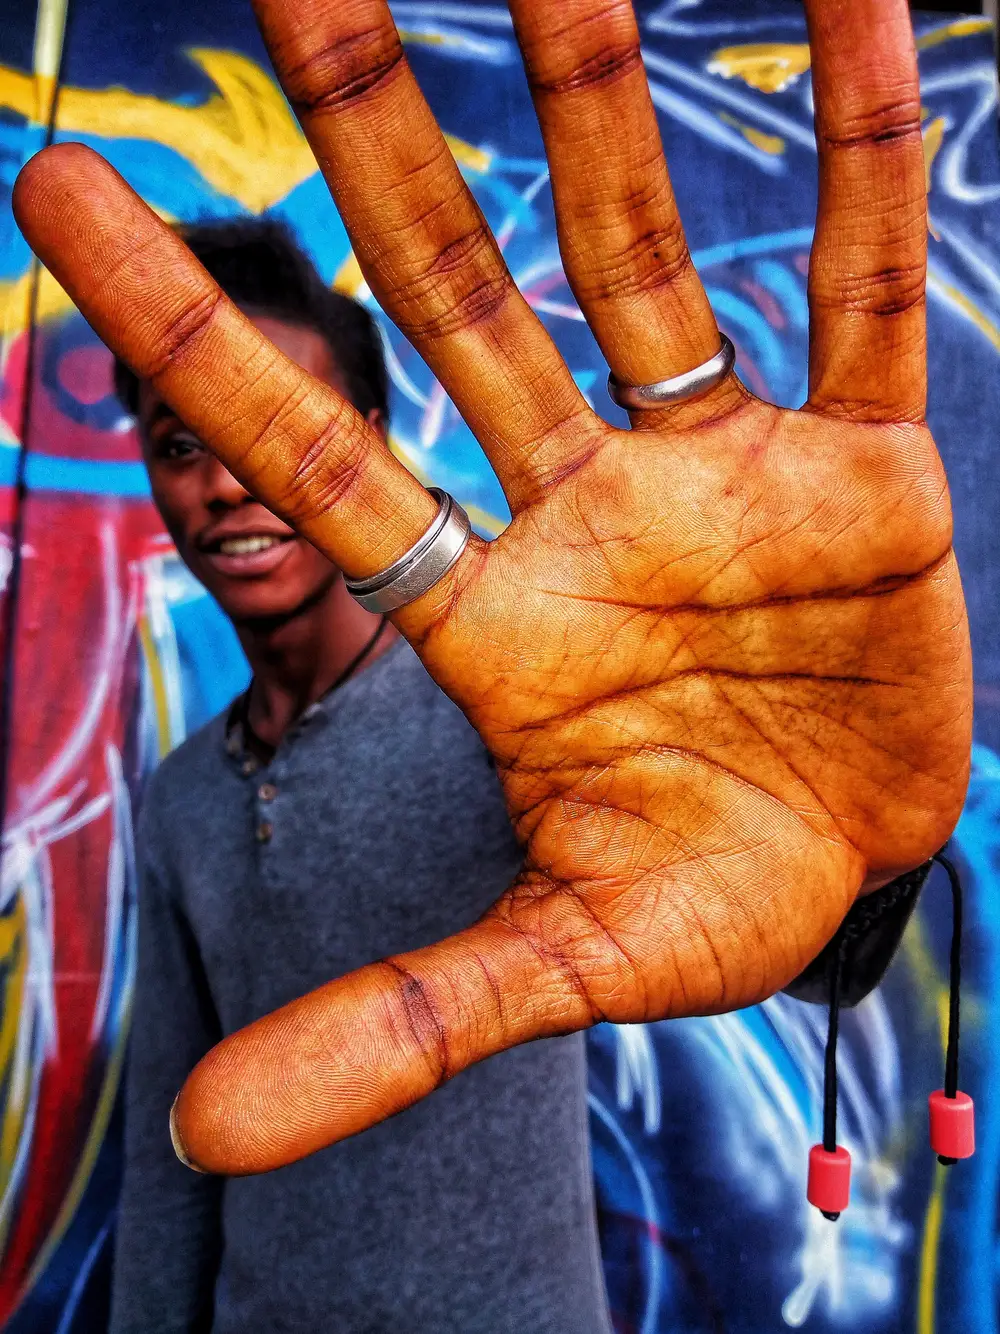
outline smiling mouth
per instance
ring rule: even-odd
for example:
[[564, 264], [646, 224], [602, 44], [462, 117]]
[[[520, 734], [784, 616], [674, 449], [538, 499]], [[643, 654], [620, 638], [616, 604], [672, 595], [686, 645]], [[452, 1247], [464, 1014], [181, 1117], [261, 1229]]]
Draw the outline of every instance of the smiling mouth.
[[284, 544], [291, 539], [291, 534], [287, 537], [282, 537], [271, 535], [252, 535], [226, 538], [211, 547], [210, 551], [227, 556], [239, 556], [256, 554]]
[[293, 549], [296, 534], [292, 532], [286, 535], [261, 533], [233, 535], [203, 544], [201, 548], [203, 559], [220, 574], [236, 578], [252, 578], [270, 574], [282, 564]]

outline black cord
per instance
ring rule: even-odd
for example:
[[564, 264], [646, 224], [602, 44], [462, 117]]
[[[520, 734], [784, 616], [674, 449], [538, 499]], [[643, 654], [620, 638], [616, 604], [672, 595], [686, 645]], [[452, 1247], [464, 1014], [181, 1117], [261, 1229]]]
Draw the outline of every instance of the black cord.
[[[823, 1149], [832, 1155], [837, 1150], [837, 1112], [838, 1096], [837, 1053], [843, 970], [847, 947], [847, 931], [842, 929], [835, 953], [830, 983], [829, 1018], [824, 1067], [823, 1128]], [[820, 1210], [829, 1221], [836, 1221], [839, 1217], [839, 1211]]]
[[831, 973], [828, 1032], [825, 1053], [823, 1116], [823, 1149], [832, 1154], [837, 1148], [837, 1117], [838, 1085], [836, 1057], [839, 1032], [839, 1024], [844, 956], [846, 951], [845, 938], [842, 937], [837, 948]]
[[[383, 614], [374, 633], [323, 694], [324, 699], [333, 693], [353, 675], [374, 650], [389, 624], [387, 616]], [[246, 736], [262, 750], [273, 752], [274, 748], [258, 739], [249, 721], [250, 685], [242, 697], [236, 717]]]
[[932, 858], [947, 872], [951, 887], [953, 904], [953, 921], [949, 977], [949, 1011], [944, 1089], [945, 1096], [954, 1099], [958, 1090], [958, 1058], [960, 1023], [961, 947], [963, 924], [963, 902], [961, 882], [956, 868], [950, 860], [939, 853]]
[[[958, 1059], [960, 1020], [961, 952], [963, 922], [963, 898], [960, 877], [954, 864], [940, 852], [931, 858], [947, 872], [952, 891], [953, 921], [949, 976], [949, 1009], [944, 1090], [946, 1097], [954, 1099], [958, 1091]], [[824, 1066], [823, 1123], [823, 1149], [831, 1154], [837, 1150], [837, 1117], [838, 1105], [837, 1052], [843, 973], [849, 938], [848, 929], [842, 928], [836, 947], [830, 978], [829, 1017]], [[956, 1159], [938, 1156], [943, 1165], [952, 1165]], [[835, 1221], [840, 1214], [823, 1210], [824, 1216]]]
[[324, 694], [324, 698], [333, 693], [352, 676], [373, 651], [389, 624], [387, 616], [383, 614], [374, 633], [351, 662], [345, 668]]
[[[961, 946], [963, 923], [963, 898], [960, 878], [954, 864], [939, 852], [933, 858], [947, 873], [952, 891], [953, 919], [949, 974], [949, 1009], [944, 1088], [945, 1096], [954, 1100], [958, 1091], [958, 1061], [960, 1018]], [[955, 1165], [956, 1159], [939, 1154], [939, 1162], [945, 1166]]]

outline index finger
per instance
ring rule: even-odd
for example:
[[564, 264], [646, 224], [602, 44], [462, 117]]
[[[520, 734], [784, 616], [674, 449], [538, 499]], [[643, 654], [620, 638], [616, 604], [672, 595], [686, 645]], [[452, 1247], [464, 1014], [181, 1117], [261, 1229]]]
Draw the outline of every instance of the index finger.
[[148, 379], [188, 426], [250, 490], [354, 578], [378, 573], [409, 549], [431, 523], [437, 506], [432, 497], [391, 455], [379, 437], [349, 402], [280, 353], [223, 293], [189, 251], [101, 157], [79, 144], [62, 144], [35, 155], [18, 176], [12, 200], [16, 219], [30, 244], [106, 344], [143, 378]]

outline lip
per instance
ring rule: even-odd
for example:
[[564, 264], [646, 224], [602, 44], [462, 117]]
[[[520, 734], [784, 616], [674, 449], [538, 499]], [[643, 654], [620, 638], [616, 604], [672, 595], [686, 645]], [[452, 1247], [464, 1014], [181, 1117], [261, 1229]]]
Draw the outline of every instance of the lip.
[[[251, 578], [269, 574], [279, 567], [289, 556], [296, 544], [295, 534], [286, 537], [283, 533], [278, 543], [261, 551], [238, 554], [225, 554], [219, 551], [201, 549], [200, 558], [219, 574], [231, 578]], [[248, 536], [251, 534], [239, 534], [239, 536]], [[278, 534], [266, 534], [271, 537]]]

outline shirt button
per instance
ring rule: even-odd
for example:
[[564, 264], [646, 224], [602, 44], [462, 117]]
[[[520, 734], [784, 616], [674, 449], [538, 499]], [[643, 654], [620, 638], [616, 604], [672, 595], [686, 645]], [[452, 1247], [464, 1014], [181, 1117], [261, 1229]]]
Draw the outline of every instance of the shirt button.
[[267, 821], [262, 821], [258, 826], [256, 830], [256, 838], [259, 843], [268, 843], [271, 839], [273, 832], [273, 827], [271, 823]]
[[249, 776], [255, 773], [259, 766], [257, 761], [254, 757], [250, 756], [243, 761], [242, 768], [242, 772], [245, 776]]
[[263, 782], [258, 789], [258, 798], [263, 802], [270, 802], [274, 800], [277, 794], [277, 788], [272, 782]]

